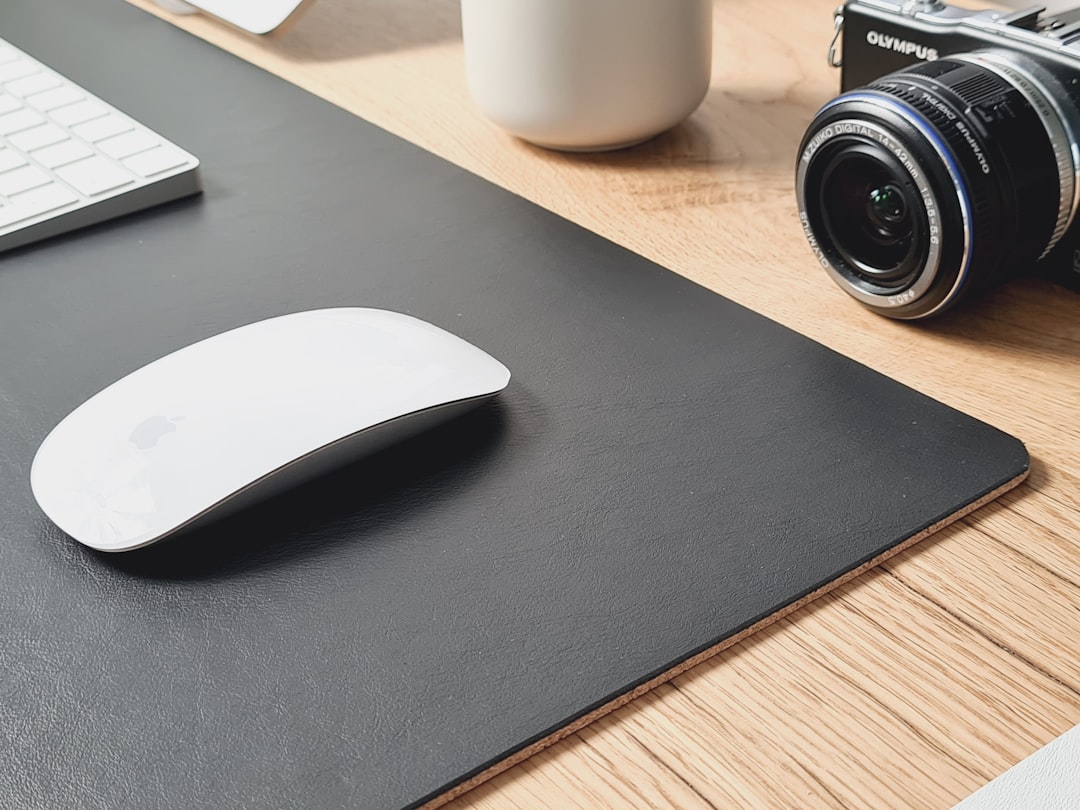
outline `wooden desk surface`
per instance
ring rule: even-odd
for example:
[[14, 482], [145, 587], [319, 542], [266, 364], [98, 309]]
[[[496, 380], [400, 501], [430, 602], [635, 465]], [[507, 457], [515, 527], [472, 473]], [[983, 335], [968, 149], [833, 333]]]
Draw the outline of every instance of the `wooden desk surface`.
[[1038, 281], [1015, 283], [928, 326], [898, 323], [864, 312], [817, 268], [799, 230], [793, 196], [794, 150], [815, 109], [837, 92], [838, 76], [824, 61], [837, 0], [760, 0], [754, 3], [716, 2], [713, 85], [703, 106], [684, 124], [637, 149], [602, 155], [566, 155], [535, 149], [500, 132], [474, 109], [465, 86], [457, 0], [319, 0], [284, 36], [256, 39], [201, 16], [177, 17], [156, 10], [148, 0], [132, 1], [272, 72], [855, 359], [1022, 438], [1034, 459], [1029, 481], [999, 501], [467, 794], [451, 808], [574, 807], [947, 807], [1080, 721], [1080, 296]]

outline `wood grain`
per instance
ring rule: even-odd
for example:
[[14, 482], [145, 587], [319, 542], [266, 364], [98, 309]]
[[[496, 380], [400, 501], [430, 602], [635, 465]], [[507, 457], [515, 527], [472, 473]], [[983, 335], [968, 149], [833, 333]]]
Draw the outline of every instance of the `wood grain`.
[[453, 0], [319, 0], [284, 36], [256, 39], [201, 16], [171, 17], [145, 0], [130, 1], [430, 150], [816, 340], [1025, 440], [1035, 461], [1028, 482], [996, 502], [462, 796], [451, 808], [632, 807], [947, 807], [1080, 720], [1080, 297], [1038, 280], [1015, 282], [929, 325], [900, 324], [865, 312], [834, 287], [810, 258], [794, 211], [793, 176], [796, 145], [816, 107], [836, 94], [838, 76], [824, 64], [836, 0], [716, 1], [712, 87], [703, 105], [687, 122], [639, 147], [606, 155], [566, 155], [537, 149], [507, 136], [478, 115], [465, 87], [457, 3]]

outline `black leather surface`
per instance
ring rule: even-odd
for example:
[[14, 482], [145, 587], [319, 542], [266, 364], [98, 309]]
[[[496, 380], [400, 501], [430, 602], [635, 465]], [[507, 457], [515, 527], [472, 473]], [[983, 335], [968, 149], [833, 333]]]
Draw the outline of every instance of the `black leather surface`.
[[[0, 267], [0, 805], [23, 808], [397, 807], [421, 801], [822, 585], [1018, 475], [1028, 462], [1021, 443], [870, 371], [366, 124], [116, 0], [4, 0], [1, 33], [201, 156], [206, 195], [3, 256]], [[292, 310], [329, 305], [377, 306], [408, 312], [452, 330], [506, 362], [515, 377], [497, 404], [177, 544], [117, 557], [88, 552], [52, 527], [35, 506], [27, 480], [36, 445], [62, 416], [99, 388], [166, 352], [232, 326]]]

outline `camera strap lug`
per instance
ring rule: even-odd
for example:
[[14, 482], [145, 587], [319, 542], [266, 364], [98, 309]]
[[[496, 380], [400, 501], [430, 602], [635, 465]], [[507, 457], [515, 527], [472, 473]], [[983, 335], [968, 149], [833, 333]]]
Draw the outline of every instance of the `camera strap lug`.
[[834, 33], [828, 49], [828, 62], [831, 67], [836, 68], [842, 67], [842, 53], [838, 57], [837, 47], [840, 40], [844, 25], [844, 6], [839, 6], [834, 13]]

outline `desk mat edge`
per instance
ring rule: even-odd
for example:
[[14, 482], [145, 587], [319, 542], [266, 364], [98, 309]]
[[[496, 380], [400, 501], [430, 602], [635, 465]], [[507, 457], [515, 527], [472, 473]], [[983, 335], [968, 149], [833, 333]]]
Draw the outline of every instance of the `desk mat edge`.
[[824, 595], [846, 584], [967, 516], [1021, 485], [1030, 475], [1030, 461], [1019, 474], [951, 514], [891, 547], [869, 560], [848, 570], [830, 581], [728, 637], [615, 696], [600, 706], [586, 712], [540, 738], [511, 751], [473, 775], [464, 775], [462, 780], [409, 806], [423, 810], [435, 810], [463, 796], [474, 789], [655, 689], [794, 613]]

